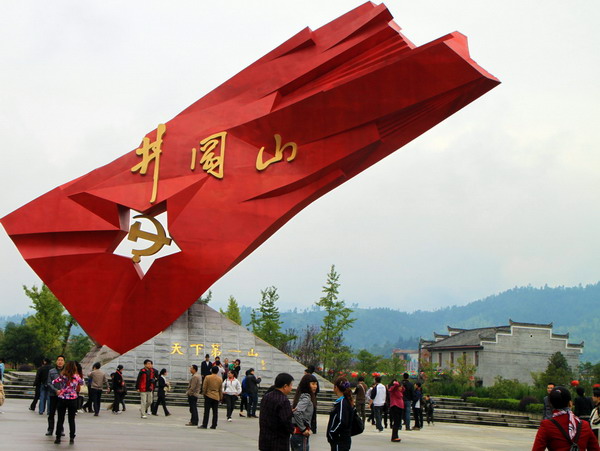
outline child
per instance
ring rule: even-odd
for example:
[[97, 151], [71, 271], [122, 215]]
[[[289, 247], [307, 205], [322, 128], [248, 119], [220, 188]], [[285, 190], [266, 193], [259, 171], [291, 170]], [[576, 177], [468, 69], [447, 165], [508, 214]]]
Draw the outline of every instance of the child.
[[428, 424], [432, 424], [434, 423], [434, 419], [433, 415], [435, 404], [433, 401], [430, 397], [430, 395], [425, 395], [424, 400], [424, 408], [426, 416], [426, 420]]

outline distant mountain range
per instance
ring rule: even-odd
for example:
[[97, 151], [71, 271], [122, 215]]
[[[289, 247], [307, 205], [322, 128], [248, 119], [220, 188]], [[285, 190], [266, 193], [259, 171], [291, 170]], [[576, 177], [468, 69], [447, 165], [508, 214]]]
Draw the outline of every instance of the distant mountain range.
[[[388, 356], [393, 348], [408, 349], [417, 349], [419, 337], [432, 338], [434, 332], [447, 333], [447, 326], [462, 328], [473, 328], [508, 325], [509, 320], [544, 324], [553, 323], [555, 333], [569, 333], [571, 343], [585, 342], [584, 351], [580, 361], [600, 362], [600, 282], [593, 285], [570, 287], [517, 287], [462, 306], [454, 306], [432, 311], [417, 311], [409, 313], [387, 308], [360, 308], [353, 305], [355, 321], [352, 329], [345, 333], [345, 342], [356, 350], [366, 349], [373, 353]], [[320, 325], [325, 314], [315, 306], [309, 309], [281, 312], [284, 330], [292, 328], [299, 332], [308, 325]], [[20, 323], [28, 314], [0, 317], [0, 329], [9, 321]], [[241, 306], [243, 326], [249, 322], [252, 308]], [[74, 334], [83, 333], [78, 327]]]
[[[388, 308], [354, 308], [353, 317], [357, 318], [352, 329], [345, 333], [345, 342], [356, 350], [366, 349], [374, 353], [388, 356], [393, 348], [410, 349], [417, 349], [419, 337], [432, 338], [434, 332], [447, 333], [447, 326], [462, 328], [473, 328], [508, 325], [510, 318], [514, 321], [545, 324], [553, 323], [555, 333], [570, 333], [569, 342], [576, 343], [585, 342], [584, 351], [580, 361], [590, 361], [594, 363], [600, 361], [600, 282], [593, 285], [570, 287], [519, 287], [461, 306], [454, 306], [432, 311], [417, 311], [408, 313]], [[315, 308], [302, 311], [290, 311], [280, 313], [284, 329], [293, 328], [300, 331], [308, 325], [319, 325], [322, 321], [324, 313]], [[242, 307], [242, 317], [245, 325], [249, 322], [251, 307]]]

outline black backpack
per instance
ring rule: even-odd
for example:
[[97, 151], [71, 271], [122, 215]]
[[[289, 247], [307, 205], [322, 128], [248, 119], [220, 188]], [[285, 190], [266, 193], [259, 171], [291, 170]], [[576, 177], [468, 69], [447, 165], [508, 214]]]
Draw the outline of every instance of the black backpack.
[[577, 425], [577, 429], [576, 434], [573, 439], [572, 441], [567, 433], [563, 428], [555, 419], [551, 419], [551, 420], [557, 427], [561, 432], [565, 438], [571, 445], [572, 446], [568, 449], [571, 451], [579, 451], [580, 449], [578, 445], [578, 441], [580, 436], [581, 430], [581, 420]]

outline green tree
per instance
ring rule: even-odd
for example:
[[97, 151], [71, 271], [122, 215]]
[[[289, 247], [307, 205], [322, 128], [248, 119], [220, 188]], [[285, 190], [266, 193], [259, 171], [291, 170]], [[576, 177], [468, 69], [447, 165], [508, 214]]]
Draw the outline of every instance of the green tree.
[[66, 350], [64, 354], [68, 360], [74, 360], [80, 362], [90, 350], [94, 344], [87, 335], [76, 335], [70, 337]]
[[343, 363], [349, 361], [351, 357], [351, 353], [348, 347], [343, 345], [343, 332], [351, 328], [356, 318], [349, 318], [353, 311], [353, 309], [346, 307], [344, 300], [338, 300], [339, 288], [340, 285], [339, 280], [340, 275], [335, 271], [335, 267], [333, 264], [327, 276], [327, 281], [322, 291], [323, 295], [316, 305], [324, 310], [326, 314], [323, 319], [323, 323], [317, 338], [321, 344], [318, 354], [323, 366], [324, 370], [331, 374], [329, 370], [342, 367]]
[[[62, 343], [62, 355], [66, 355], [71, 335], [72, 328], [78, 326], [77, 322], [71, 314], [67, 314], [66, 318], [66, 322], [63, 342]], [[74, 360], [79, 360], [77, 359], [71, 359]]]
[[11, 322], [7, 324], [4, 333], [4, 338], [0, 347], [0, 353], [6, 361], [16, 365], [36, 361], [41, 361], [42, 355], [41, 348], [38, 336], [36, 332], [32, 326], [26, 323], [21, 325], [17, 325]]
[[200, 296], [197, 300], [197, 302], [199, 302], [203, 304], [208, 304], [212, 299], [212, 292], [210, 289], [207, 294], [206, 297]]
[[30, 325], [37, 336], [41, 354], [48, 356], [60, 353], [62, 349], [63, 340], [67, 331], [67, 327], [66, 318], [64, 314], [64, 308], [48, 288], [45, 284], [39, 290], [35, 285], [30, 289], [25, 286], [23, 286], [26, 295], [31, 299], [32, 303], [31, 307], [37, 312], [33, 315], [28, 317], [26, 321]]
[[380, 361], [380, 367], [381, 371], [387, 374], [389, 378], [389, 380], [393, 379], [397, 379], [399, 382], [402, 378], [402, 375], [405, 371], [407, 366], [407, 362], [399, 357], [392, 355], [390, 358], [384, 359]]
[[547, 367], [545, 371], [537, 375], [531, 374], [533, 375], [536, 387], [541, 388], [545, 388], [550, 381], [558, 385], [568, 386], [570, 382], [574, 377], [572, 369], [570, 368], [566, 359], [561, 352], [556, 352], [549, 358]]
[[219, 309], [221, 314], [225, 315], [229, 319], [236, 323], [241, 325], [242, 321], [241, 312], [238, 304], [236, 300], [233, 296], [230, 296], [228, 302], [227, 310], [225, 311]]
[[474, 378], [477, 370], [477, 366], [468, 362], [466, 355], [463, 355], [456, 359], [456, 364], [450, 364], [450, 368], [452, 369], [452, 377], [453, 381], [459, 384], [467, 386], [474, 386], [475, 382]]
[[375, 355], [364, 349], [357, 352], [355, 357], [357, 361], [356, 366], [356, 370], [360, 372], [371, 373], [377, 370], [377, 365], [381, 358], [379, 355]]
[[297, 337], [289, 336], [281, 331], [281, 325], [280, 314], [276, 303], [279, 298], [276, 287], [273, 286], [261, 291], [261, 299], [258, 309], [253, 309], [251, 313], [251, 321], [246, 325], [251, 327], [254, 334], [268, 343], [280, 349], [285, 347], [287, 341], [295, 339]]
[[[317, 367], [319, 362], [317, 354], [320, 344], [316, 337], [317, 337], [319, 330], [318, 326], [311, 325], [307, 325], [305, 329], [303, 329], [300, 335], [293, 342], [290, 354], [292, 356], [306, 366], [313, 365]], [[296, 331], [293, 329], [287, 332], [296, 336]]]

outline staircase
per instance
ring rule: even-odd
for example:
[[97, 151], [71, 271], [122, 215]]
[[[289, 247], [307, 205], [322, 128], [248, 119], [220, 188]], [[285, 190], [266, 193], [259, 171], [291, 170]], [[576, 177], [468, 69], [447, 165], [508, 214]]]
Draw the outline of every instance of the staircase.
[[437, 422], [446, 422], [466, 424], [472, 424], [494, 426], [501, 426], [527, 428], [531, 428], [538, 429], [540, 420], [533, 419], [525, 414], [513, 413], [494, 412], [487, 408], [479, 407], [472, 403], [466, 402], [462, 399], [442, 398], [432, 398], [436, 404], [434, 411], [434, 420]]
[[[5, 380], [4, 389], [7, 398], [20, 399], [33, 399], [34, 393], [33, 383], [35, 378], [35, 373], [21, 372], [5, 373]], [[180, 382], [170, 381], [171, 387], [171, 391], [166, 394], [166, 401], [168, 406], [188, 406], [186, 391], [188, 386], [188, 382]], [[328, 414], [335, 399], [333, 392], [322, 390], [317, 397], [318, 402], [316, 411], [320, 414]], [[131, 379], [124, 379], [129, 390], [125, 399], [126, 404], [139, 404], [140, 400], [139, 393], [134, 390], [135, 380]], [[108, 404], [113, 398], [112, 394], [103, 393], [103, 405]], [[259, 401], [269, 387], [259, 387]], [[198, 398], [198, 406], [203, 406], [204, 402], [203, 397]], [[239, 408], [239, 400], [235, 408]], [[220, 407], [225, 408], [224, 404]]]
[[[483, 407], [478, 407], [474, 404], [458, 399], [438, 397], [432, 398], [436, 404], [434, 415], [435, 422], [443, 422], [478, 425], [530, 428], [539, 428], [539, 421], [518, 413], [509, 413], [495, 412]], [[7, 398], [26, 399], [33, 399], [34, 393], [33, 383], [36, 373], [20, 372], [10, 372], [5, 374], [4, 390]], [[187, 382], [177, 382], [171, 381], [171, 391], [167, 393], [167, 405], [176, 406], [187, 406]], [[318, 395], [317, 412], [321, 414], [328, 414], [335, 399], [335, 396], [332, 391], [322, 389]], [[125, 399], [126, 404], [139, 404], [139, 394], [133, 388], [136, 382], [132, 379], [125, 379], [129, 391]], [[259, 387], [259, 401], [265, 393], [268, 387]], [[112, 400], [112, 394], [108, 395], [104, 394], [104, 406]], [[198, 401], [198, 406], [203, 406], [204, 402], [201, 396]]]

